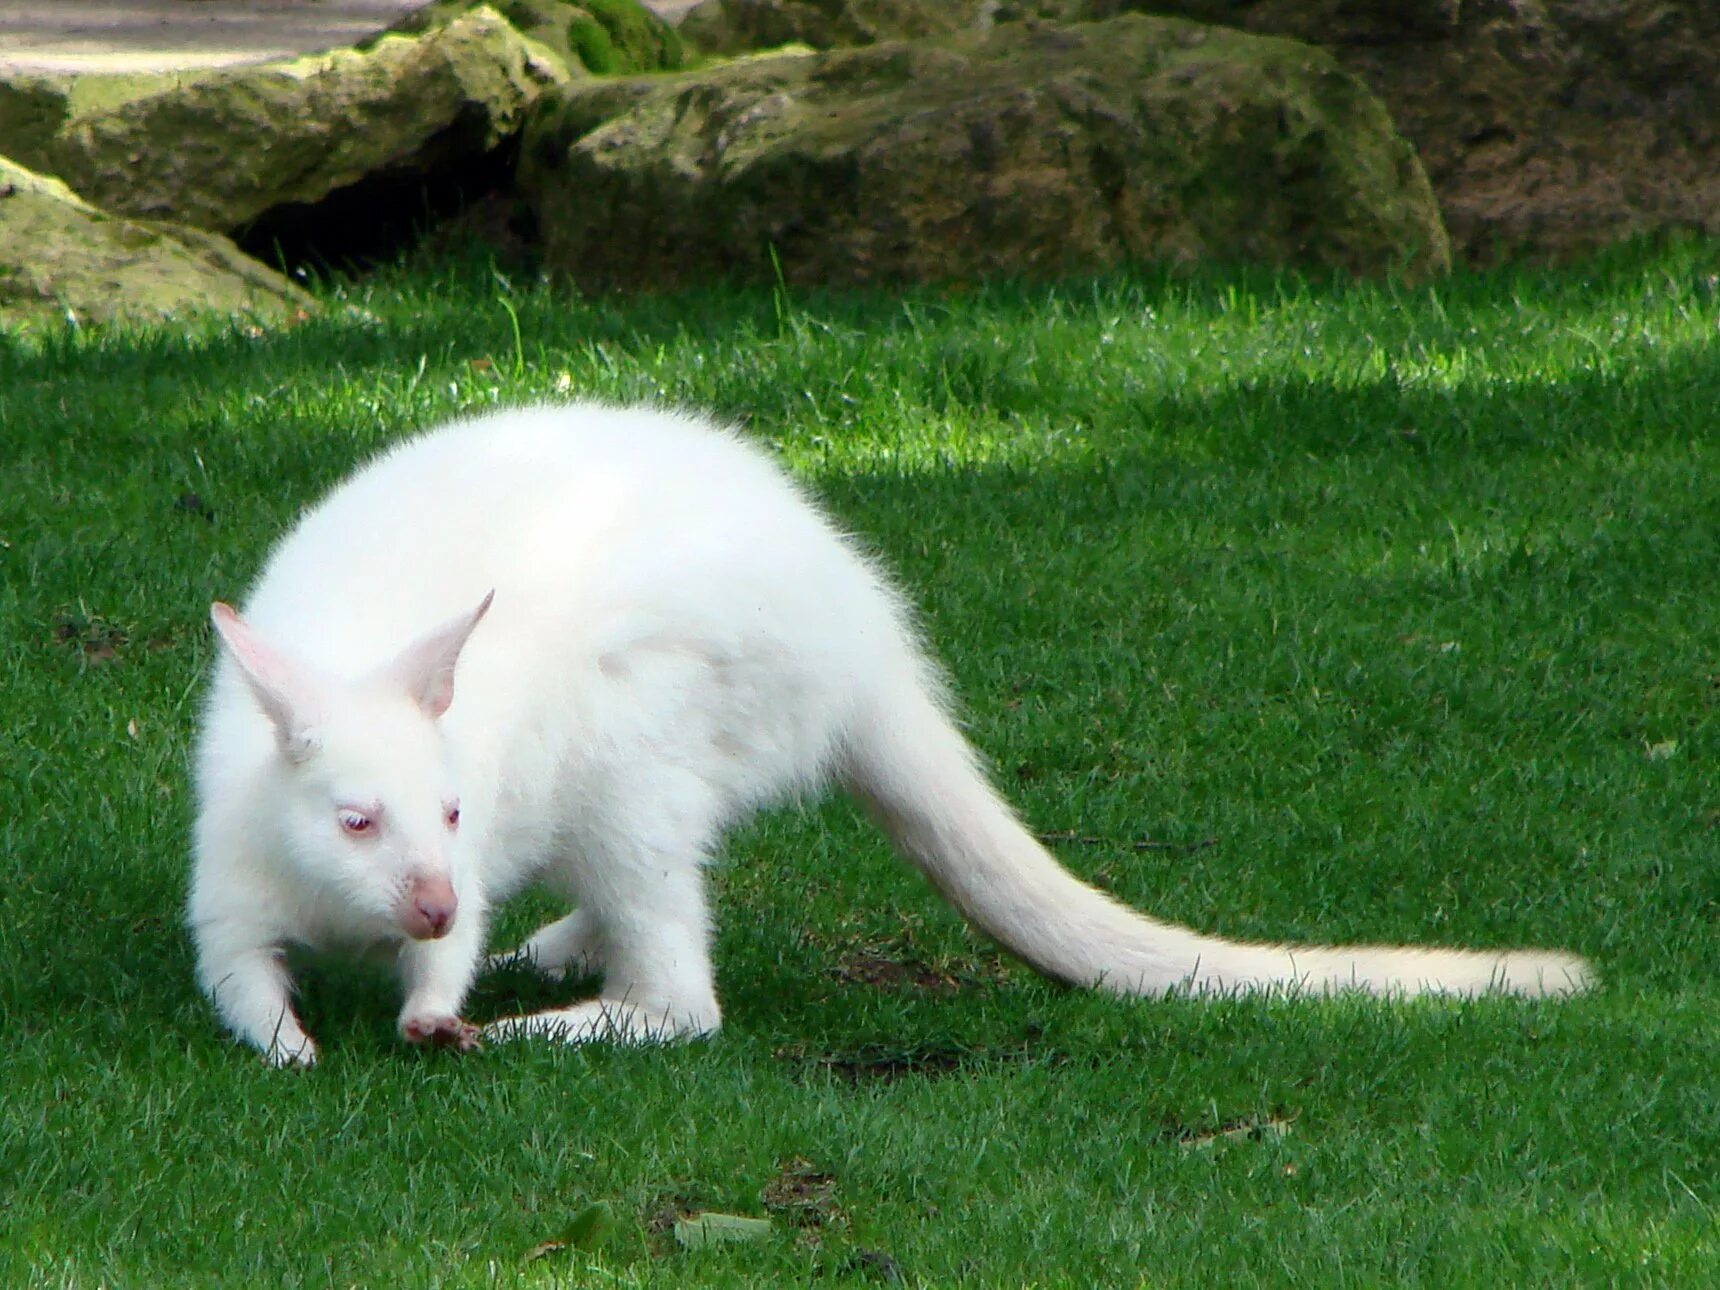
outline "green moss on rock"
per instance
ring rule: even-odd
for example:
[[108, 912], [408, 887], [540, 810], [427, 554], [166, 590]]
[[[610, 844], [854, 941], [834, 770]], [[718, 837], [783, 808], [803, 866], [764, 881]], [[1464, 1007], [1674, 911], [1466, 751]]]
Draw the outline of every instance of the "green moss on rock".
[[983, 32], [798, 57], [761, 58], [674, 77], [578, 83], [540, 103], [522, 146], [521, 187], [534, 206], [549, 262], [589, 289], [673, 284], [734, 273], [769, 277], [775, 259], [795, 282], [854, 283], [1086, 271], [1126, 261], [1216, 259], [1332, 266], [1355, 272], [1440, 273], [1449, 263], [1448, 243], [1424, 173], [1377, 99], [1322, 52], [1303, 44], [1166, 19], [1130, 17], [1063, 28], [1016, 24]]
[[0, 326], [10, 327], [71, 318], [81, 322], [158, 318], [199, 314], [235, 314], [263, 321], [284, 319], [315, 308], [314, 301], [282, 276], [247, 257], [226, 239], [198, 230], [112, 216], [87, 204], [59, 180], [33, 172], [0, 156]]
[[687, 63], [685, 48], [675, 30], [634, 0], [485, 0], [437, 0], [405, 16], [390, 29], [396, 32], [421, 33], [440, 27], [481, 5], [491, 7], [527, 38], [555, 54], [573, 70], [605, 75], [680, 69]]
[[9, 155], [21, 163], [38, 168], [43, 166], [48, 143], [71, 115], [69, 88], [63, 78], [16, 76], [0, 79], [0, 137]]
[[601, 75], [680, 68], [686, 64], [685, 49], [676, 31], [643, 8], [636, 0], [584, 0], [585, 15], [573, 19], [569, 33], [588, 70]]
[[142, 218], [165, 219], [220, 231], [238, 230], [270, 209], [290, 203], [310, 204], [377, 173], [414, 173], [482, 156], [521, 128], [527, 108], [541, 90], [569, 79], [561, 61], [547, 59], [492, 10], [482, 7], [418, 37], [392, 35], [361, 51], [345, 50], [287, 63], [232, 70], [98, 112], [74, 116], [47, 147], [49, 167], [83, 196], [106, 208]]
[[1177, 17], [1326, 44], [1407, 41], [1439, 35], [1457, 25], [1461, 0], [704, 0], [687, 15], [681, 31], [698, 48], [726, 55], [799, 41], [820, 49], [863, 46], [883, 41], [952, 33], [1033, 19], [1067, 22], [1106, 20], [1129, 12]]
[[706, 0], [688, 13], [680, 30], [699, 49], [727, 55], [799, 42], [820, 49], [867, 45], [886, 40], [943, 35], [1037, 12], [999, 14], [996, 0]]

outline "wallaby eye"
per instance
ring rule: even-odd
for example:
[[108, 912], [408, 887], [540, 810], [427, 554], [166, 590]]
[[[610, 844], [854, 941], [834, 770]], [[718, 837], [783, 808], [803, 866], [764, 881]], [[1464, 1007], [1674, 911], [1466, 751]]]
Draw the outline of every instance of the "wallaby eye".
[[375, 827], [375, 821], [371, 816], [363, 812], [351, 809], [343, 809], [338, 812], [338, 819], [343, 830], [350, 835], [362, 835], [372, 832]]
[[445, 825], [451, 831], [457, 829], [460, 819], [460, 805], [456, 802], [445, 807]]

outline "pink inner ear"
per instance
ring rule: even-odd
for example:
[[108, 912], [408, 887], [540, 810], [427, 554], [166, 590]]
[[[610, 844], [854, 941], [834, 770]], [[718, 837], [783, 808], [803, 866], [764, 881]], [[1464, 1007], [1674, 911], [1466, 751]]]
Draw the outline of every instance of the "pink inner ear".
[[289, 683], [288, 666], [279, 654], [262, 642], [232, 607], [222, 602], [215, 602], [210, 609], [212, 620], [236, 659], [255, 680], [281, 688]]
[[493, 591], [486, 595], [475, 611], [438, 630], [405, 651], [392, 669], [408, 691], [430, 717], [439, 719], [452, 704], [454, 693], [454, 676], [460, 654], [473, 630], [488, 610], [494, 595]]
[[211, 607], [211, 620], [283, 741], [290, 741], [296, 730], [295, 708], [304, 702], [303, 685], [296, 668], [287, 658], [261, 640], [254, 630], [230, 605], [216, 601]]
[[463, 637], [458, 641], [450, 643], [439, 638], [424, 642], [419, 648], [423, 655], [415, 660], [420, 668], [418, 676], [406, 675], [407, 689], [431, 718], [440, 718], [452, 704], [454, 689], [454, 674]]
[[453, 694], [453, 667], [450, 665], [436, 673], [421, 700], [422, 704], [431, 717], [440, 718], [452, 704]]

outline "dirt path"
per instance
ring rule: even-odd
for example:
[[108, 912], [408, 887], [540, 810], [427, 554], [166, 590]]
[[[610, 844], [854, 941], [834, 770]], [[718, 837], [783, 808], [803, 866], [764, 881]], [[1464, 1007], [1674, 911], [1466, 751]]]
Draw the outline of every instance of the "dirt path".
[[[426, 0], [0, 0], [0, 73], [10, 70], [45, 72], [145, 72], [235, 65], [309, 53], [352, 43], [384, 27]], [[688, 0], [653, 0], [647, 5], [674, 22], [690, 7]]]

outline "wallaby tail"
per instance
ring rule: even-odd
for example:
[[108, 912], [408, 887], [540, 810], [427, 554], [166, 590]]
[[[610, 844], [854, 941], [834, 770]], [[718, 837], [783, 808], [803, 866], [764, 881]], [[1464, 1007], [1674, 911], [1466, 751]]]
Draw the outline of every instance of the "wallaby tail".
[[1321, 993], [1356, 990], [1383, 995], [1429, 993], [1472, 995], [1493, 990], [1529, 997], [1579, 993], [1591, 984], [1592, 973], [1584, 959], [1563, 952], [1466, 950], [1385, 946], [1324, 947], [1238, 943], [1142, 916], [1071, 875], [1032, 835], [984, 779], [972, 750], [919, 675], [899, 677], [862, 706], [849, 733], [844, 768], [850, 789], [873, 811], [896, 844], [963, 915], [1042, 973], [1059, 980], [1128, 995], [1155, 995], [1182, 988], [1196, 992], [1249, 991], [1274, 988]]

